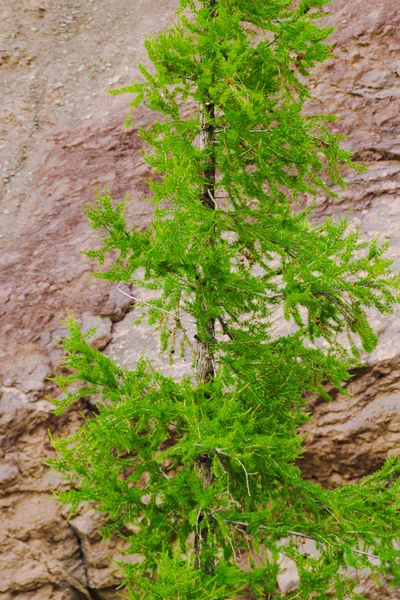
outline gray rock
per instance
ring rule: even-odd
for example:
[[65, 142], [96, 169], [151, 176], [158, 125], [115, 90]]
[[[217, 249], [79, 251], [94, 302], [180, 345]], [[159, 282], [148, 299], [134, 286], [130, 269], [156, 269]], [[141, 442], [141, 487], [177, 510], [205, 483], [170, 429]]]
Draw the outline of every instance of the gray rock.
[[111, 340], [112, 323], [110, 318], [102, 318], [91, 315], [87, 313], [83, 313], [81, 319], [81, 324], [82, 332], [86, 333], [95, 328], [94, 334], [88, 339], [89, 344], [95, 349], [99, 350], [103, 350]]

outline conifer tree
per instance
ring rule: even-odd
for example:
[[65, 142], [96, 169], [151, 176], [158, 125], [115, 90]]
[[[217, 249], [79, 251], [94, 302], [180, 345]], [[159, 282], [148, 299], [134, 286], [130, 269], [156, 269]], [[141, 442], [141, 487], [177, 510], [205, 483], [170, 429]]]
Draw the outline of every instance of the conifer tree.
[[[227, 600], [237, 598], [282, 598], [277, 582], [283, 555], [295, 561], [300, 585], [288, 596], [294, 599], [363, 598], [356, 591], [355, 571], [368, 568], [373, 574], [390, 576], [394, 585], [400, 584], [399, 547], [399, 461], [392, 456], [376, 474], [330, 491], [303, 478], [296, 462], [303, 453], [300, 425], [310, 419], [306, 402], [321, 396], [329, 400], [326, 384], [344, 394], [350, 369], [360, 365], [360, 350], [371, 352], [378, 340], [368, 321], [366, 312], [373, 307], [385, 315], [393, 311], [399, 281], [385, 255], [387, 244], [362, 241], [359, 231], [349, 230], [348, 219], [330, 218], [318, 223], [312, 216], [313, 204], [300, 210], [299, 197], [311, 198], [344, 184], [339, 168], [342, 164], [359, 169], [328, 127], [335, 117], [305, 114], [303, 104], [311, 96], [304, 82], [312, 68], [332, 55], [325, 41], [332, 30], [318, 23], [327, 0], [180, 0], [180, 8], [170, 28], [145, 41], [153, 68], [140, 67], [143, 80], [113, 92], [133, 94], [127, 126], [131, 124], [136, 106], [142, 105], [160, 115], [159, 120], [140, 131], [146, 160], [155, 175], [150, 182], [155, 209], [151, 226], [145, 230], [125, 223], [124, 202], [115, 206], [106, 192], [85, 209], [92, 228], [103, 232], [100, 247], [86, 253], [106, 266], [94, 276], [158, 291], [158, 298], [145, 304], [148, 321], [160, 330], [162, 348], [173, 360], [176, 347], [193, 349], [193, 371], [180, 381], [163, 375], [144, 357], [131, 372], [92, 348], [71, 316], [64, 361], [69, 373], [55, 378], [65, 395], [56, 408], [60, 412], [83, 397], [91, 399], [94, 414], [73, 435], [53, 441], [60, 457], [51, 463], [71, 485], [58, 497], [75, 511], [82, 502], [91, 502], [104, 514], [103, 535], [117, 534], [129, 543], [127, 552], [141, 556], [137, 562], [120, 564], [130, 599]], [[292, 325], [292, 333], [282, 336], [274, 323], [280, 311]], [[305, 539], [313, 540], [315, 551], [310, 557], [302, 548]], [[196, 336], [188, 336], [187, 321], [195, 322]]]

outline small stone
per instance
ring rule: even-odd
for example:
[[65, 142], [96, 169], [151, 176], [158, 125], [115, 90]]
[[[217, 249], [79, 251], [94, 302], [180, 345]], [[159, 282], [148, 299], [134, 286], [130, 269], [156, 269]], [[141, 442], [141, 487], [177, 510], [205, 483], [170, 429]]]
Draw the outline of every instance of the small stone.
[[14, 465], [10, 464], [0, 464], [0, 485], [5, 486], [10, 483], [17, 479], [19, 472], [18, 468]]
[[288, 594], [294, 591], [299, 587], [300, 581], [299, 574], [295, 562], [291, 559], [286, 556], [282, 555], [282, 559], [280, 563], [281, 572], [278, 574], [277, 579], [278, 585], [280, 592], [284, 594]]
[[88, 313], [83, 313], [81, 321], [81, 326], [83, 333], [85, 333], [94, 328], [96, 329], [95, 333], [88, 340], [89, 344], [95, 349], [100, 350], [104, 349], [111, 339], [111, 334], [112, 324], [111, 319], [97, 317]]
[[119, 75], [109, 80], [109, 85], [113, 85], [117, 83], [117, 82], [121, 80], [121, 76]]

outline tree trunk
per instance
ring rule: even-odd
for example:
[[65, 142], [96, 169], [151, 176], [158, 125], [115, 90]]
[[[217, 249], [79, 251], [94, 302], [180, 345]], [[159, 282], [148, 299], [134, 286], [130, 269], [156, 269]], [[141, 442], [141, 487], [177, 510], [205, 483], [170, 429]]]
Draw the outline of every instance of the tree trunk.
[[[209, 122], [215, 119], [215, 105], [206, 93], [205, 105], [200, 107], [200, 120], [201, 126], [199, 140], [199, 148], [208, 152], [204, 174], [205, 181], [200, 198], [203, 205], [211, 210], [216, 208], [214, 197], [215, 191], [216, 169], [213, 144], [215, 127]], [[210, 319], [206, 329], [208, 339], [202, 339], [196, 334], [197, 347], [196, 352], [196, 369], [199, 380], [205, 383], [210, 382], [215, 375], [213, 356], [210, 350], [210, 344], [215, 338], [215, 319]], [[203, 551], [208, 539], [208, 528], [201, 527], [204, 517], [200, 510], [197, 522], [197, 531], [195, 537], [195, 544], [196, 566], [206, 572], [212, 572], [214, 568], [213, 562], [202, 557]], [[195, 459], [195, 467], [205, 490], [213, 484], [214, 478], [212, 472], [212, 455], [202, 454]], [[210, 15], [214, 17], [216, 13], [217, 0], [205, 0], [205, 7], [210, 10]], [[209, 244], [213, 244], [212, 237]]]

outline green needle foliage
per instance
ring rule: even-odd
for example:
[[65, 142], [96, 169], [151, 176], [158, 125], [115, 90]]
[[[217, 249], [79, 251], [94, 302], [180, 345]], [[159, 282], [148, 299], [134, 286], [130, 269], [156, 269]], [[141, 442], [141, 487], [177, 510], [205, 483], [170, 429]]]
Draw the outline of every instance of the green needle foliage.
[[[183, 0], [172, 27], [145, 42], [153, 68], [140, 67], [142, 80], [112, 93], [133, 95], [129, 125], [139, 104], [160, 114], [159, 120], [139, 132], [144, 142], [144, 155], [155, 175], [150, 181], [155, 209], [152, 225], [145, 231], [125, 223], [123, 203], [115, 207], [106, 192], [85, 209], [92, 228], [103, 232], [100, 247], [86, 253], [108, 267], [95, 275], [109, 281], [126, 281], [158, 292], [158, 298], [146, 303], [148, 321], [159, 329], [164, 350], [173, 358], [176, 348], [193, 349], [193, 372], [179, 381], [157, 372], [145, 358], [130, 372], [90, 347], [73, 318], [68, 321], [70, 336], [64, 340], [66, 375], [55, 379], [66, 394], [56, 410], [61, 411], [81, 398], [90, 398], [96, 409], [74, 435], [53, 441], [60, 458], [51, 462], [71, 485], [58, 497], [75, 511], [82, 502], [91, 502], [105, 515], [103, 533], [120, 535], [138, 559], [121, 564], [129, 599], [216, 600], [283, 597], [276, 582], [285, 556], [296, 562], [300, 585], [288, 595], [296, 599], [359, 598], [353, 573], [366, 568], [378, 575], [390, 575], [394, 585], [400, 584], [399, 539], [399, 461], [391, 457], [379, 471], [357, 483], [330, 490], [304, 480], [296, 463], [303, 452], [299, 426], [308, 420], [307, 401], [320, 395], [328, 398], [326, 384], [344, 394], [350, 369], [359, 365], [360, 350], [371, 352], [378, 340], [367, 320], [367, 311], [373, 307], [384, 314], [392, 313], [399, 281], [385, 255], [387, 244], [361, 241], [360, 232], [349, 230], [347, 219], [311, 220], [313, 207], [300, 210], [298, 197], [314, 197], [344, 184], [339, 168], [342, 164], [359, 169], [328, 128], [334, 117], [306, 115], [302, 107], [310, 95], [304, 82], [311, 68], [330, 57], [330, 48], [324, 41], [332, 31], [317, 24], [327, 0]], [[280, 336], [274, 324], [280, 315], [292, 323], [292, 333]], [[316, 548], [310, 557], [303, 549], [307, 538]], [[188, 332], [187, 321], [195, 322], [196, 336]]]

